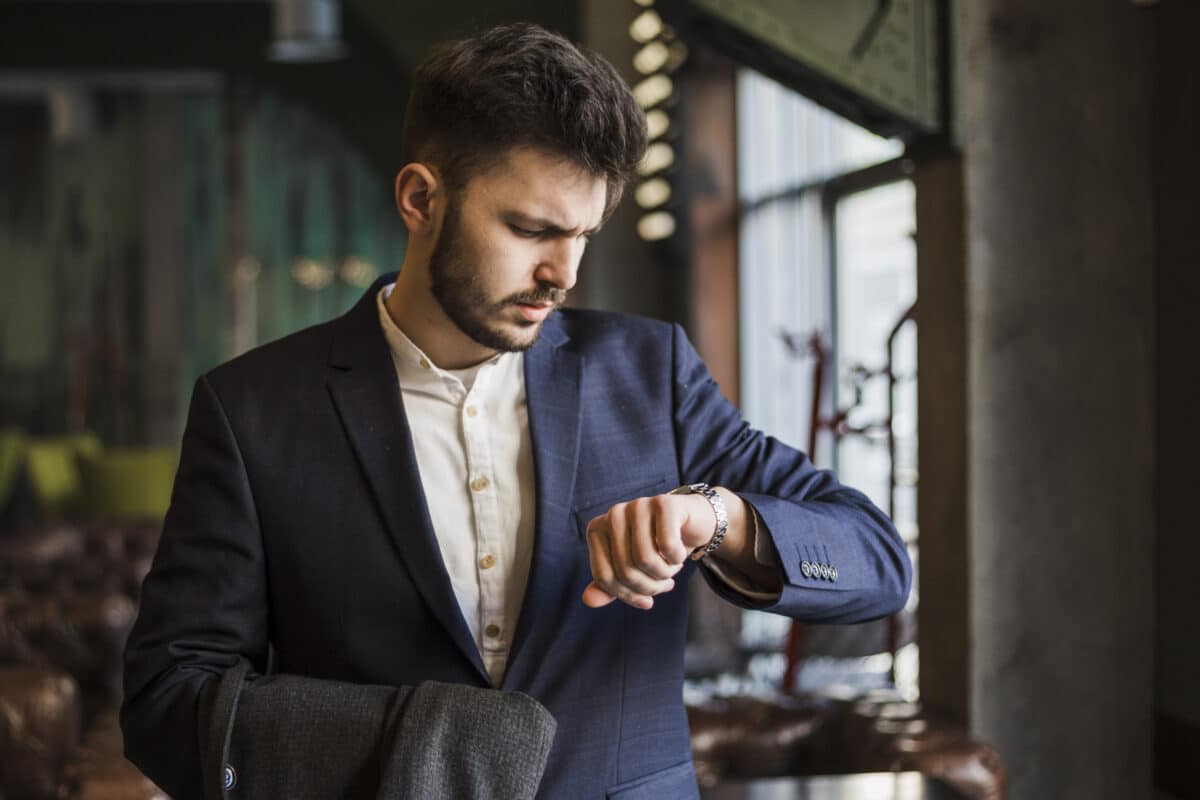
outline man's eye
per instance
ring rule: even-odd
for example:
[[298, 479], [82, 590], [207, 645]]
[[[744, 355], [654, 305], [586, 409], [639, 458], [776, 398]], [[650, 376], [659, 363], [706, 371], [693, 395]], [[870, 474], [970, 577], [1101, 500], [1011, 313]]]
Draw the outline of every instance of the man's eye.
[[516, 235], [527, 238], [535, 238], [541, 234], [540, 231], [523, 228], [519, 226], [510, 224], [510, 228]]

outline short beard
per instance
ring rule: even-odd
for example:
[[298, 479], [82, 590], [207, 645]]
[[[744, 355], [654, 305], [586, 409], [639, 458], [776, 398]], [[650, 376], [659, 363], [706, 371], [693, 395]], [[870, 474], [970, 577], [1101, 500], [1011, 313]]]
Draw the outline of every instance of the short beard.
[[483, 347], [503, 352], [519, 352], [527, 350], [537, 342], [543, 323], [519, 319], [516, 323], [531, 333], [526, 337], [515, 335], [499, 325], [490, 323], [507, 308], [524, 303], [561, 305], [567, 293], [558, 287], [544, 285], [531, 292], [520, 293], [496, 302], [490, 301], [480, 281], [478, 268], [473, 268], [466, 253], [459, 230], [460, 219], [457, 206], [451, 203], [429, 260], [432, 293], [446, 314], [464, 334]]

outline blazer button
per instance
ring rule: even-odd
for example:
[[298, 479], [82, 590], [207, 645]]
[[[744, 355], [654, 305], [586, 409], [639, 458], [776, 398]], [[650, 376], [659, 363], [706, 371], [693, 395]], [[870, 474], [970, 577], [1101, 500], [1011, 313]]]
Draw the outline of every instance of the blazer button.
[[828, 564], [821, 564], [821, 578], [828, 580], [832, 580], [832, 576], [831, 569]]
[[835, 583], [838, 579], [839, 572], [835, 566], [831, 566], [830, 570], [831, 574], [831, 578]]
[[811, 564], [807, 560], [801, 561], [801, 571], [804, 577], [812, 577], [813, 572], [813, 568]]
[[228, 764], [224, 766], [223, 775], [223, 785], [225, 790], [231, 790], [236, 786], [237, 780], [236, 771]]

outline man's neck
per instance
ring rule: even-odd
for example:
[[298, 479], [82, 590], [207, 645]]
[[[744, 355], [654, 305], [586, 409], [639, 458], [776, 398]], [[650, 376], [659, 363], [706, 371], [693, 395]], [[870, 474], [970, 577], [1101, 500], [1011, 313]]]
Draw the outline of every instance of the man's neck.
[[399, 329], [439, 368], [448, 370], [463, 369], [476, 365], [496, 355], [497, 351], [484, 347], [464, 334], [446, 314], [429, 289], [427, 271], [410, 269], [406, 260], [385, 303], [388, 313]]

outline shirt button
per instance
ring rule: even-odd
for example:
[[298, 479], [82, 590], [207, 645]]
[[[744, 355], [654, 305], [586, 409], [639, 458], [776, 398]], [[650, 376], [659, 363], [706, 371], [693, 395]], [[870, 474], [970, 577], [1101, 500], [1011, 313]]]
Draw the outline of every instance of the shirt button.
[[485, 477], [479, 477], [471, 482], [470, 487], [475, 491], [481, 491], [485, 489], [489, 486], [489, 480]]
[[472, 417], [477, 416], [478, 411], [474, 405], [466, 407], [466, 412], [467, 416]]
[[485, 629], [485, 633], [488, 637], [493, 638], [499, 637], [501, 631], [498, 625], [492, 624], [488, 624]]
[[495, 565], [496, 559], [494, 555], [488, 554], [480, 558], [480, 566], [484, 569], [490, 569]]
[[430, 369], [431, 366], [427, 359], [421, 356], [420, 361], [420, 366], [426, 369]]

